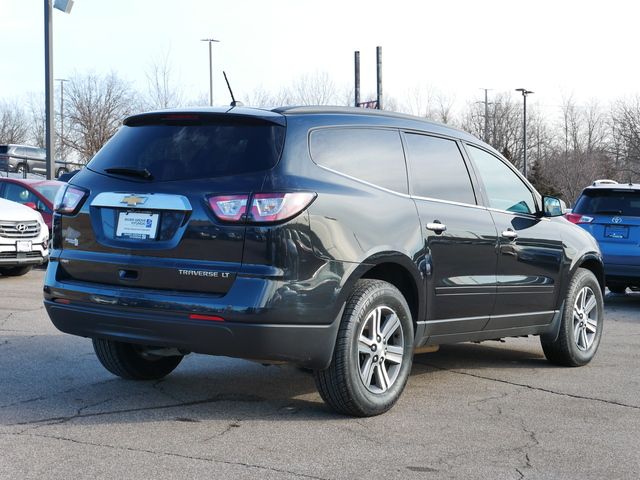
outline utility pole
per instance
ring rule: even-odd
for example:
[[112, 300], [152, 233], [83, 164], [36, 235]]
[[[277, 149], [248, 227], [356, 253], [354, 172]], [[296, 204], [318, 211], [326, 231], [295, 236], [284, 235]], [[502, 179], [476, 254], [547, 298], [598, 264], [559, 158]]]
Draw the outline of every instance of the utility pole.
[[489, 142], [489, 112], [488, 108], [489, 104], [488, 99], [488, 91], [492, 89], [482, 88], [482, 90], [484, 90], [485, 97], [484, 102], [484, 111], [485, 109], [484, 118], [484, 142], [488, 144]]
[[201, 41], [208, 42], [209, 46], [209, 84], [210, 90], [209, 101], [209, 105], [213, 107], [213, 81], [212, 58], [212, 43], [218, 43], [221, 41], [211, 38], [206, 39], [201, 39]]
[[383, 98], [382, 75], [382, 47], [377, 45], [376, 49], [377, 65], [377, 108], [381, 110], [383, 107]]
[[[53, 100], [53, 76], [52, 72], [53, 60], [53, 45], [52, 22], [52, 7], [51, 0], [44, 0], [44, 31], [45, 53], [45, 137], [46, 159], [46, 178], [49, 180], [53, 179], [55, 174], [55, 144], [53, 140], [55, 135], [54, 128], [53, 113], [54, 109]], [[26, 178], [27, 169], [24, 173]]]
[[64, 148], [64, 82], [69, 81], [66, 79], [54, 79], [60, 82], [60, 153], [61, 159], [64, 160], [66, 159], [64, 153], [65, 149]]
[[355, 107], [359, 107], [360, 101], [360, 52], [355, 50], [354, 55], [354, 62], [355, 86], [354, 90], [355, 94]]
[[515, 90], [522, 93], [523, 99], [523, 175], [527, 178], [527, 123], [527, 112], [526, 108], [527, 100], [527, 95], [535, 93], [532, 91], [530, 91], [524, 88], [519, 88]]

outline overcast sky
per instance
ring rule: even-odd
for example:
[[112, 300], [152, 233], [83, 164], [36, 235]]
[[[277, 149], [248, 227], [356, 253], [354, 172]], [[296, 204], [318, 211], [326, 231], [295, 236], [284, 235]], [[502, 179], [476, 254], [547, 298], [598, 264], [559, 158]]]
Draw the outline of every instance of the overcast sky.
[[[221, 0], [77, 0], [70, 15], [54, 10], [54, 77], [59, 78], [89, 71], [101, 73], [112, 70], [144, 89], [145, 73], [154, 59], [169, 51], [172, 65], [189, 98], [208, 98], [208, 49], [199, 39], [212, 36], [222, 41], [214, 47], [214, 102], [229, 103], [221, 71], [226, 70], [238, 99], [260, 87], [273, 91], [307, 72], [326, 71], [339, 86], [351, 87], [353, 80], [353, 51], [361, 50], [362, 93], [375, 92], [375, 46], [382, 45], [384, 92], [401, 100], [409, 89], [426, 84], [465, 101], [482, 95], [481, 86], [501, 91], [524, 87], [537, 92], [531, 99], [549, 107], [571, 93], [581, 102], [595, 98], [605, 102], [621, 96], [640, 94], [639, 29], [640, 3], [630, 0], [584, 1], [570, 0], [538, 1], [500, 0], [391, 1]], [[43, 92], [43, 0], [0, 0], [0, 57], [3, 68], [0, 80], [0, 100], [20, 100], [31, 92]]]

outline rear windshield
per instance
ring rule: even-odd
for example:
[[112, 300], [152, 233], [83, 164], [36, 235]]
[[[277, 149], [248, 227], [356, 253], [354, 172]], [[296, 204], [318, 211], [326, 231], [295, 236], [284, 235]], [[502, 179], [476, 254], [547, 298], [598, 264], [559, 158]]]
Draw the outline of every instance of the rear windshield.
[[5, 145], [0, 145], [0, 154], [6, 154], [9, 150], [9, 146]]
[[87, 167], [92, 170], [100, 172], [110, 168], [122, 168], [140, 170], [148, 170], [154, 181], [164, 181], [219, 177], [255, 172], [272, 168], [278, 161], [284, 141], [284, 127], [256, 120], [225, 120], [210, 123], [160, 124], [147, 124], [128, 126], [123, 126], [116, 134], [96, 155]]
[[640, 216], [640, 191], [634, 190], [603, 190], [589, 189], [584, 192], [577, 202], [573, 211], [574, 213], [587, 214], [617, 215], [632, 216]]

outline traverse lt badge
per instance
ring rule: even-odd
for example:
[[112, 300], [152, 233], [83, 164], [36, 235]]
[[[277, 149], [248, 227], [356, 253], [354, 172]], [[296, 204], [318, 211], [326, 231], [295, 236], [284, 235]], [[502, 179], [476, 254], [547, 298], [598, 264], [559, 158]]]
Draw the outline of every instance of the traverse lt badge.
[[135, 206], [144, 204], [147, 200], [147, 197], [140, 197], [133, 194], [123, 197], [123, 198], [120, 203], [127, 204], [127, 206], [133, 207]]

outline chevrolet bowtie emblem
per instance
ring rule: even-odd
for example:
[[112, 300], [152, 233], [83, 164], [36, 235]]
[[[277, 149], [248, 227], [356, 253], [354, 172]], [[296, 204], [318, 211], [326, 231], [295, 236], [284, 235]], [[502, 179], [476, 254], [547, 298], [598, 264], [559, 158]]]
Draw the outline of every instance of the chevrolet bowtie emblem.
[[127, 206], [134, 206], [145, 203], [147, 199], [147, 197], [141, 197], [134, 195], [130, 195], [123, 197], [123, 198], [120, 203], [127, 204]]

